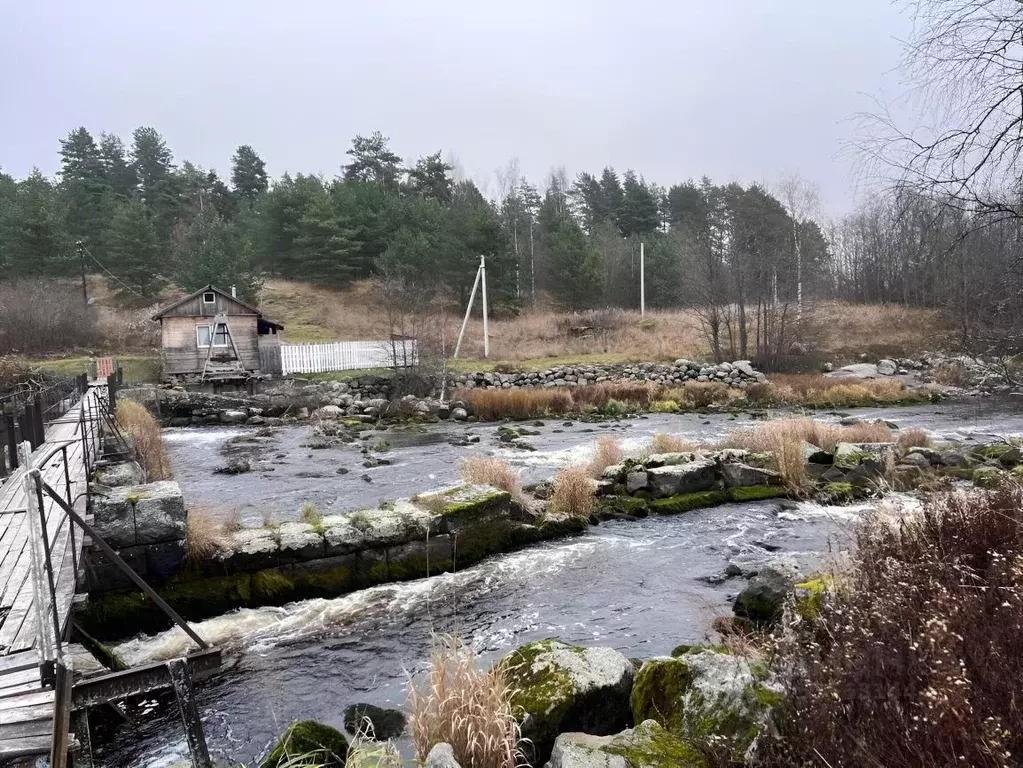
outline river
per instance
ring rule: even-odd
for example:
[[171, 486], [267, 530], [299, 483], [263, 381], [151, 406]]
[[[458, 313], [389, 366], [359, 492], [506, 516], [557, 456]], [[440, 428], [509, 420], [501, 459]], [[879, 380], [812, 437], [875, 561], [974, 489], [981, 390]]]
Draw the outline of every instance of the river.
[[[397, 585], [386, 585], [334, 599], [303, 601], [282, 607], [241, 610], [197, 624], [200, 634], [224, 648], [230, 667], [200, 687], [200, 703], [210, 749], [221, 759], [248, 765], [257, 762], [275, 736], [293, 719], [311, 717], [340, 726], [343, 707], [359, 700], [391, 707], [403, 704], [406, 673], [418, 669], [428, 656], [432, 633], [457, 633], [490, 659], [532, 639], [555, 636], [574, 642], [610, 645], [633, 657], [668, 653], [677, 643], [705, 641], [713, 617], [730, 613], [729, 602], [744, 582], [712, 579], [728, 562], [761, 559], [773, 553], [797, 557], [848, 550], [855, 521], [870, 507], [824, 507], [808, 503], [786, 511], [771, 501], [701, 510], [675, 517], [604, 523], [579, 537], [495, 557], [465, 571]], [[526, 481], [548, 476], [556, 469], [585, 459], [596, 436], [613, 433], [627, 449], [644, 445], [655, 432], [668, 432], [695, 440], [712, 440], [749, 421], [725, 416], [655, 415], [602, 425], [547, 421], [530, 440], [539, 450], [530, 453], [498, 443], [494, 426], [444, 424], [423, 434], [398, 431], [379, 434], [392, 444], [393, 465], [363, 470], [358, 445], [312, 452], [299, 446], [309, 437], [308, 426], [279, 430], [265, 453], [276, 457], [275, 471], [211, 477], [224, 443], [246, 429], [167, 430], [176, 477], [190, 502], [223, 509], [230, 505], [246, 518], [258, 518], [269, 499], [276, 501], [283, 520], [308, 500], [330, 511], [377, 503], [457, 481], [457, 458], [471, 454], [499, 455], [519, 467]], [[882, 418], [931, 431], [938, 438], [968, 440], [997, 435], [1023, 435], [1023, 409], [1018, 401], [979, 399], [961, 402], [854, 412], [859, 418]], [[175, 764], [186, 754], [183, 733], [172, 701], [163, 701], [134, 729], [123, 726], [111, 733], [100, 728], [96, 757], [98, 766], [154, 768]], [[123, 643], [118, 650], [132, 663], [176, 657], [184, 648], [183, 635], [176, 630]], [[480, 436], [480, 443], [462, 448], [449, 444], [467, 432]], [[337, 466], [352, 467], [348, 475], [336, 475]]]

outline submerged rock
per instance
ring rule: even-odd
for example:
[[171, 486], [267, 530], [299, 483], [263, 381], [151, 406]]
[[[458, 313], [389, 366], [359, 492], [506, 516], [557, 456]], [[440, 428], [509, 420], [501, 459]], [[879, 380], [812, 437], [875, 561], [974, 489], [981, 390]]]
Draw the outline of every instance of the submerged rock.
[[582, 733], [564, 733], [558, 736], [547, 768], [705, 768], [707, 762], [693, 747], [681, 739], [669, 733], [654, 720], [646, 720], [633, 729], [626, 730], [616, 735], [603, 737]]
[[251, 464], [247, 459], [241, 458], [231, 458], [227, 464], [216, 468], [213, 471], [214, 474], [222, 474], [233, 475], [247, 473], [251, 471]]
[[403, 733], [406, 723], [406, 716], [398, 710], [382, 708], [371, 704], [363, 703], [357, 703], [344, 708], [345, 731], [353, 735], [367, 730], [368, 723], [371, 735], [377, 740], [382, 741], [397, 738]]
[[574, 646], [555, 639], [527, 643], [504, 658], [500, 664], [513, 691], [512, 705], [524, 713], [521, 723], [522, 737], [531, 741], [539, 759], [547, 756], [558, 733], [577, 730], [596, 735], [611, 735], [629, 723], [629, 701], [635, 669], [625, 656], [611, 648]]
[[333, 727], [311, 720], [302, 720], [294, 723], [287, 729], [275, 747], [261, 764], [260, 768], [276, 768], [290, 758], [308, 756], [315, 760], [315, 764], [323, 768], [344, 768], [348, 753], [348, 741], [342, 733]]

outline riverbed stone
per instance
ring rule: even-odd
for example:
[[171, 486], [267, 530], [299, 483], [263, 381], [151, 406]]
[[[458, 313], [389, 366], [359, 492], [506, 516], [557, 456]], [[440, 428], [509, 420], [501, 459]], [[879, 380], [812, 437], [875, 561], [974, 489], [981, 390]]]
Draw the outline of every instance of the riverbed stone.
[[877, 372], [882, 375], [887, 376], [895, 375], [898, 371], [898, 366], [896, 362], [890, 359], [882, 359], [877, 364]]
[[320, 768], [344, 768], [348, 753], [348, 741], [344, 735], [335, 728], [313, 720], [302, 720], [294, 723], [287, 729], [273, 749], [261, 764], [260, 768], [276, 768], [289, 758], [296, 758], [314, 753], [316, 757], [316, 765]]
[[629, 723], [629, 699], [635, 671], [631, 661], [613, 648], [575, 646], [552, 638], [526, 644], [502, 659], [500, 665], [513, 692], [512, 703], [523, 715], [521, 722], [522, 738], [532, 741], [539, 763], [548, 755], [559, 732], [577, 730], [596, 735], [611, 735]]
[[883, 475], [894, 461], [898, 453], [897, 443], [891, 442], [863, 443], [851, 443], [841, 442], [836, 445], [834, 452], [834, 466], [840, 469], [847, 470], [860, 467], [872, 474]]
[[754, 665], [744, 657], [697, 646], [673, 658], [648, 660], [637, 674], [631, 697], [632, 714], [635, 721], [655, 720], [669, 732], [688, 741], [714, 744], [728, 749], [732, 760], [741, 763], [755, 738], [766, 723], [771, 706], [781, 701], [780, 687], [767, 681], [767, 670]]
[[716, 479], [716, 464], [713, 460], [701, 458], [684, 464], [665, 465], [652, 468], [647, 471], [649, 486], [654, 497], [661, 498], [707, 490], [713, 487]]
[[696, 454], [683, 452], [670, 452], [666, 453], [652, 454], [641, 461], [644, 467], [650, 468], [654, 468], [686, 464], [694, 460]]
[[238, 424], [245, 423], [249, 417], [245, 410], [225, 410], [220, 412], [219, 419], [222, 423], [229, 424]]
[[463, 768], [456, 758], [452, 746], [448, 743], [442, 742], [433, 746], [428, 754], [424, 764], [424, 768]]
[[345, 730], [352, 735], [367, 731], [367, 721], [369, 726], [369, 732], [374, 739], [381, 741], [397, 738], [404, 732], [406, 724], [406, 716], [398, 710], [383, 708], [369, 703], [357, 703], [347, 706], [344, 711]]
[[760, 626], [773, 626], [781, 619], [786, 599], [796, 583], [802, 579], [803, 575], [799, 566], [794, 560], [784, 558], [771, 561], [762, 565], [737, 597], [733, 609], [736, 616], [748, 619]]
[[778, 486], [782, 484], [782, 478], [780, 473], [774, 470], [756, 467], [741, 463], [733, 463], [729, 462], [721, 464], [721, 473], [727, 487]]
[[324, 405], [317, 409], [311, 414], [312, 418], [335, 421], [344, 418], [344, 413], [343, 409], [336, 405]]
[[698, 751], [683, 740], [665, 730], [654, 720], [647, 720], [634, 727], [613, 736], [596, 736], [589, 734], [572, 732], [560, 734], [556, 740], [547, 768], [669, 768], [706, 768], [708, 764]]
[[648, 484], [648, 476], [646, 472], [630, 472], [626, 478], [626, 489], [629, 494], [633, 494], [646, 488]]

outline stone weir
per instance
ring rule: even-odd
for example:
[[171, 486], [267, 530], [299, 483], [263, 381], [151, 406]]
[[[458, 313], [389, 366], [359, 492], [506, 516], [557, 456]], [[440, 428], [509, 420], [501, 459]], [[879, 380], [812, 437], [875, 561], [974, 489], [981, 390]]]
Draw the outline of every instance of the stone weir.
[[766, 375], [754, 369], [749, 361], [724, 362], [719, 364], [699, 363], [681, 359], [669, 363], [647, 363], [612, 365], [575, 365], [555, 366], [542, 371], [450, 373], [444, 384], [450, 397], [447, 403], [439, 401], [441, 379], [421, 383], [420, 392], [430, 390], [425, 396], [399, 395], [393, 377], [374, 375], [358, 376], [346, 381], [318, 381], [296, 378], [263, 381], [258, 393], [212, 393], [181, 388], [148, 386], [126, 391], [125, 395], [143, 403], [167, 426], [177, 427], [224, 424], [276, 425], [284, 421], [307, 418], [321, 408], [340, 409], [335, 415], [374, 420], [382, 416], [464, 420], [473, 418], [472, 406], [458, 399], [457, 390], [475, 389], [550, 388], [586, 386], [605, 383], [642, 382], [677, 387], [688, 381], [717, 382], [736, 389], [744, 389], [754, 383], [766, 381]]

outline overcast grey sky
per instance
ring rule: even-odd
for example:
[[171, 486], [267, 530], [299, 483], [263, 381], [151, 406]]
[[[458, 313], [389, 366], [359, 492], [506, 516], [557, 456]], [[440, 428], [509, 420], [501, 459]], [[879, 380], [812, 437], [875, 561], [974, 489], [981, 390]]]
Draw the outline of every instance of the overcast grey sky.
[[0, 0], [0, 168], [20, 178], [36, 166], [48, 174], [58, 169], [58, 139], [78, 125], [120, 134], [128, 142], [133, 127], [150, 124], [163, 134], [178, 161], [186, 159], [227, 176], [234, 147], [247, 142], [263, 155], [273, 176], [287, 170], [335, 175], [353, 134], [379, 130], [391, 137], [393, 150], [409, 159], [441, 149], [456, 155], [466, 174], [495, 192], [495, 169], [517, 156], [523, 173], [539, 183], [553, 165], [569, 171], [631, 168], [662, 185], [707, 174], [717, 181], [773, 181], [792, 170], [820, 182], [825, 209], [836, 214], [850, 205], [853, 179], [841, 143], [854, 132], [847, 118], [872, 104], [868, 97], [897, 90], [898, 42], [910, 26], [889, 0], [514, 0], [397, 0], [359, 3], [331, 0]]

